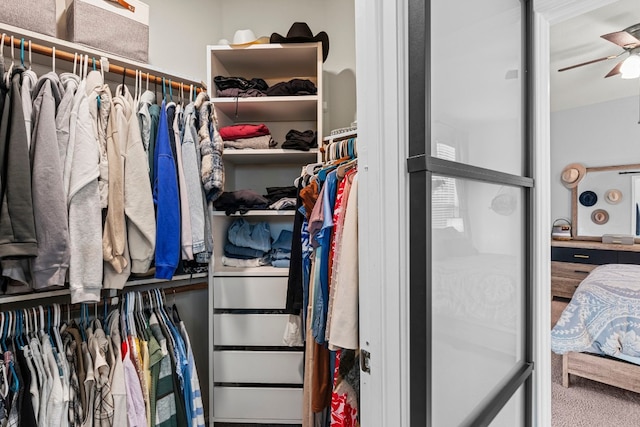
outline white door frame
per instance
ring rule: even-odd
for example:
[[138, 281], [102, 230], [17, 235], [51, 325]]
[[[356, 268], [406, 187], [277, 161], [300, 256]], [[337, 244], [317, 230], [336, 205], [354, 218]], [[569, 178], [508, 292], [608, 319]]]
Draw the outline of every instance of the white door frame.
[[[359, 206], [360, 282], [361, 304], [360, 317], [360, 348], [369, 352], [371, 373], [362, 373], [361, 400], [361, 424], [366, 427], [385, 426], [409, 426], [409, 283], [408, 274], [409, 232], [409, 176], [406, 168], [408, 128], [407, 99], [407, 0], [355, 0], [356, 34], [356, 52], [359, 171]], [[534, 426], [551, 426], [551, 373], [549, 325], [550, 317], [550, 174], [549, 29], [551, 25], [613, 2], [614, 0], [533, 0], [534, 53], [534, 132], [533, 145], [535, 190], [534, 203], [534, 313], [535, 319]]]

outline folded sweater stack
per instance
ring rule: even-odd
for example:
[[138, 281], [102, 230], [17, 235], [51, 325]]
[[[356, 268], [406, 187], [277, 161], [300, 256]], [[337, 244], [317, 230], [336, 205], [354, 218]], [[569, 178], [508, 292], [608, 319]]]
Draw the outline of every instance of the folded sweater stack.
[[265, 149], [274, 148], [277, 144], [273, 139], [267, 126], [263, 124], [253, 125], [255, 124], [237, 124], [220, 128], [219, 132], [224, 144], [224, 148], [237, 149]]

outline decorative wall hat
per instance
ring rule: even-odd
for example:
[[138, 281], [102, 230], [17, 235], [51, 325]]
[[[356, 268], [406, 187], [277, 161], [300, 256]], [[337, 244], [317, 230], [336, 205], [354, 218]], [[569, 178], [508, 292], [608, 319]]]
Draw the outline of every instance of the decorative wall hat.
[[609, 215], [607, 211], [602, 209], [597, 209], [592, 212], [591, 218], [594, 223], [600, 225], [607, 223], [609, 219]]
[[581, 193], [579, 197], [579, 201], [583, 206], [590, 207], [596, 204], [598, 199], [597, 194], [592, 191], [585, 191]]
[[621, 202], [623, 197], [621, 191], [617, 189], [609, 189], [605, 194], [605, 199], [608, 203], [613, 204], [617, 204]]
[[561, 179], [563, 184], [568, 188], [573, 188], [577, 186], [579, 182], [583, 179], [586, 173], [586, 168], [582, 164], [576, 163], [571, 163], [564, 168], [561, 174]]
[[320, 32], [314, 36], [311, 30], [307, 24], [303, 22], [294, 22], [288, 32], [286, 38], [277, 33], [272, 33], [270, 40], [271, 43], [289, 43], [322, 42], [323, 58], [323, 62], [326, 61], [329, 49], [329, 39], [327, 33], [323, 31]]
[[242, 29], [236, 31], [233, 38], [233, 42], [227, 43], [232, 47], [243, 47], [248, 46], [254, 44], [262, 44], [269, 43], [269, 39], [265, 36], [261, 37], [256, 37], [252, 30], [248, 29]]

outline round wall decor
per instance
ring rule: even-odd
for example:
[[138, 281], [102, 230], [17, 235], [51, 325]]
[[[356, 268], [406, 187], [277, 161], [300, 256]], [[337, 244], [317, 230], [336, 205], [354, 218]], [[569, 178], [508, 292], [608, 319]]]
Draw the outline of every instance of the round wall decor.
[[596, 224], [601, 225], [607, 223], [609, 219], [609, 215], [607, 211], [602, 209], [597, 209], [592, 212], [591, 217], [592, 221]]
[[598, 199], [597, 194], [592, 191], [585, 191], [581, 193], [579, 197], [579, 201], [583, 206], [590, 207], [596, 204]]

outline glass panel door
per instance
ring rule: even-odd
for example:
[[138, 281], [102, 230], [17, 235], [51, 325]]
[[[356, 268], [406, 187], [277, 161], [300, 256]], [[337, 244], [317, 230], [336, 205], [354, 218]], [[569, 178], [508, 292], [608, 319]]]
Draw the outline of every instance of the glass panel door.
[[533, 182], [531, 177], [528, 57], [530, 50], [529, 2], [516, 0], [462, 1], [434, 0], [427, 2], [410, 0], [409, 122], [410, 132], [408, 168], [410, 173], [411, 281], [410, 324], [411, 372], [411, 424], [440, 426], [531, 425], [532, 368], [533, 370], [531, 303], [531, 206]]

